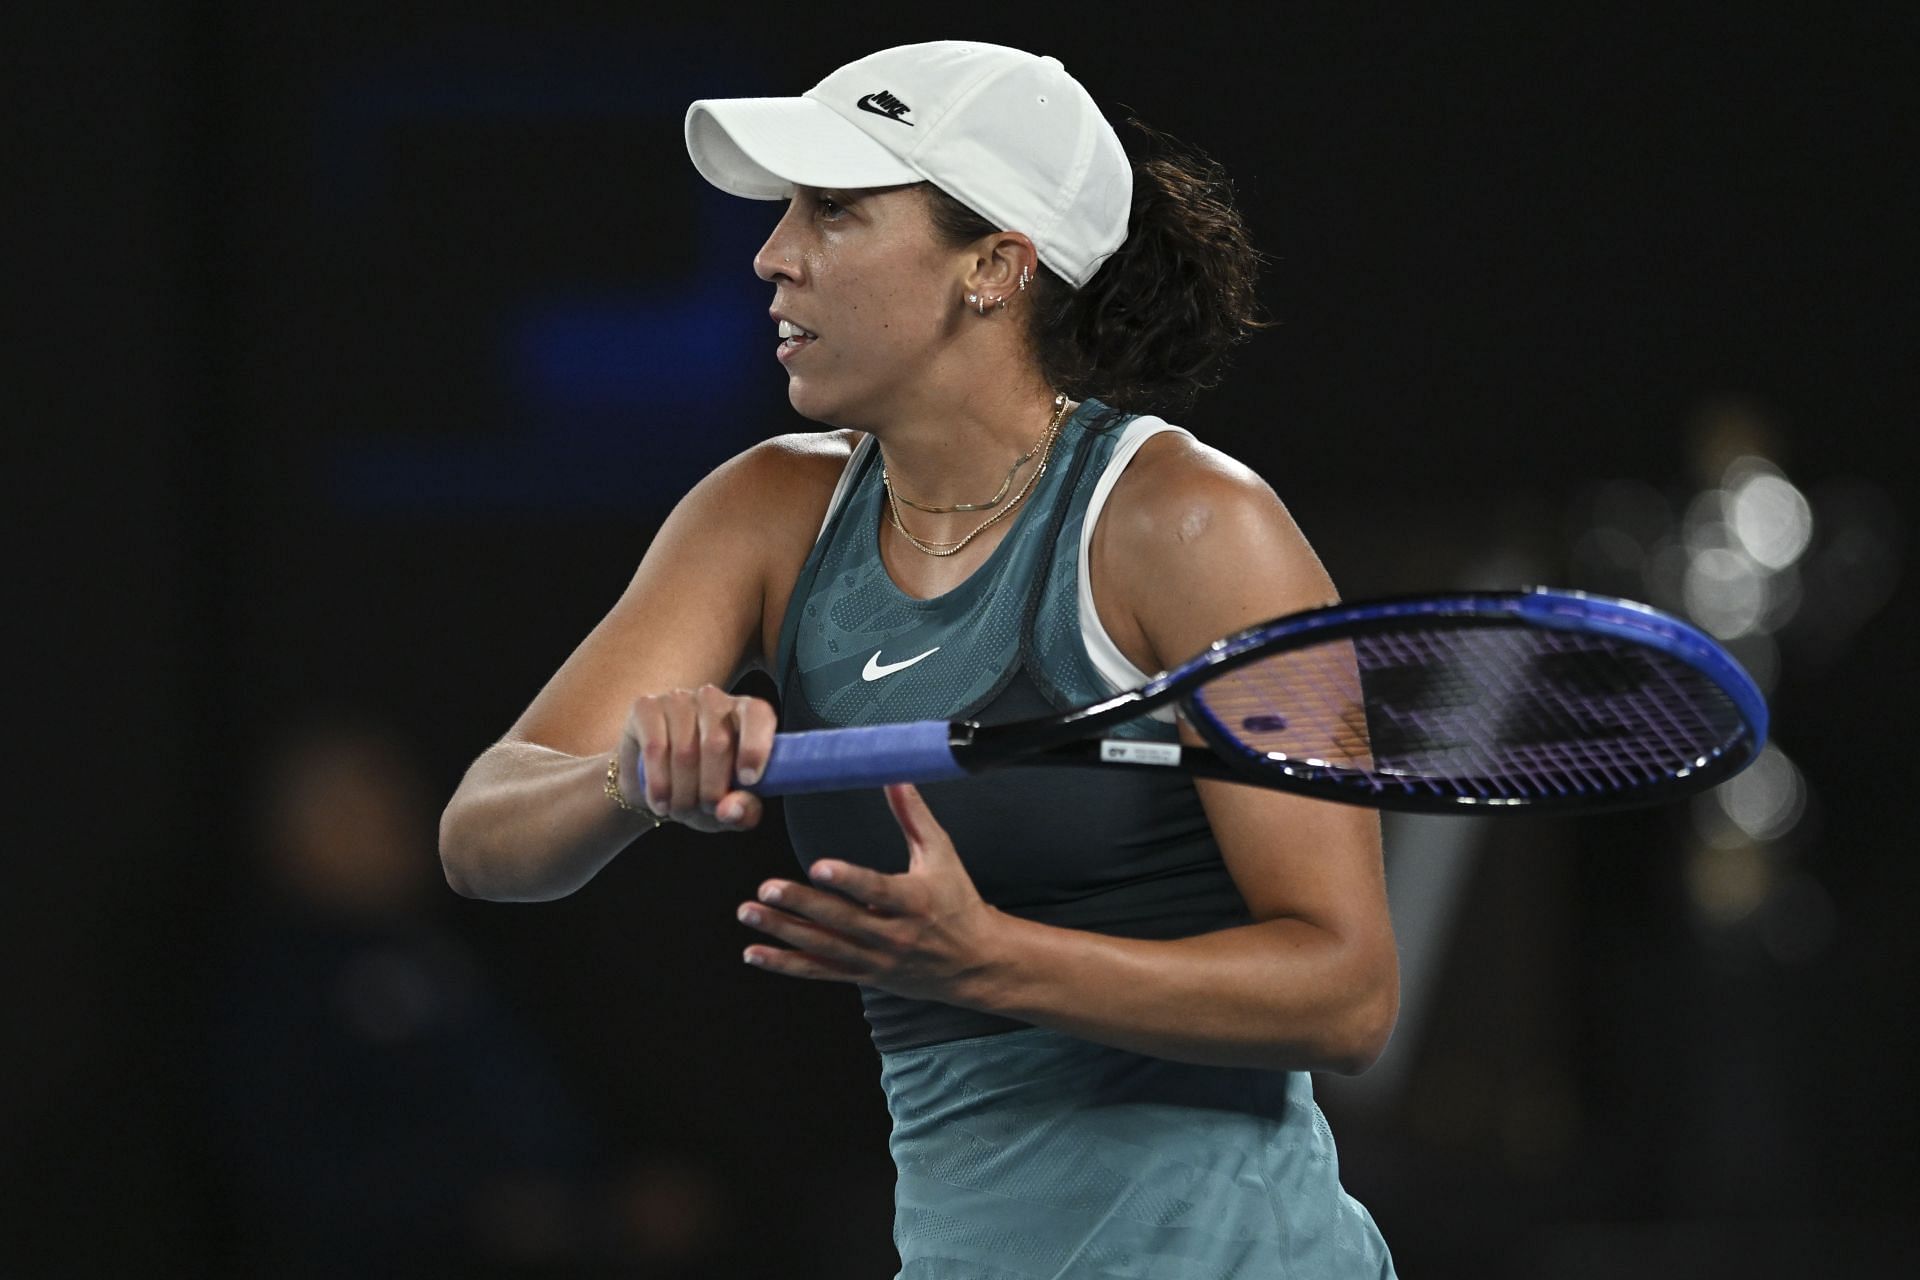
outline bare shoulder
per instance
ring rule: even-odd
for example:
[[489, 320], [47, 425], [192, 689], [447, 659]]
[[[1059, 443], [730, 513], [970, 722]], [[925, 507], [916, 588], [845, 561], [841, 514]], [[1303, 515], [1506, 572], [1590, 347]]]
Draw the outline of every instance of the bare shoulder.
[[794, 579], [805, 561], [836, 483], [859, 437], [850, 431], [782, 436], [754, 445], [717, 467], [681, 499], [654, 536], [625, 590], [516, 722], [508, 737], [582, 755], [617, 740], [626, 711], [640, 695], [707, 684], [730, 685], [744, 669], [766, 665]]
[[738, 457], [762, 465], [778, 465], [784, 468], [801, 467], [831, 468], [836, 476], [864, 435], [854, 430], [829, 430], [817, 432], [793, 432], [772, 437], [751, 447]]
[[1188, 656], [1213, 638], [1277, 615], [1330, 602], [1337, 596], [1321, 561], [1277, 494], [1257, 472], [1229, 455], [1180, 432], [1164, 432], [1147, 440], [1117, 481], [1095, 532], [1095, 557], [1106, 569], [1095, 577], [1096, 596], [1105, 591], [1101, 617], [1116, 613], [1122, 630], [1132, 630], [1161, 666]]
[[823, 516], [826, 503], [862, 435], [852, 430], [783, 434], [755, 444], [715, 469], [694, 493], [725, 501], [738, 519], [740, 512], [733, 504], [751, 502], [757, 505], [747, 508], [756, 520], [769, 516]]
[[1254, 556], [1263, 577], [1275, 571], [1312, 578], [1300, 586], [1323, 598], [1329, 586], [1318, 558], [1281, 500], [1264, 478], [1240, 461], [1181, 432], [1162, 432], [1146, 442], [1116, 483], [1103, 524], [1112, 530], [1111, 549], [1129, 561], [1158, 569], [1193, 568], [1196, 558]]
[[753, 445], [720, 464], [681, 498], [656, 533], [641, 565], [642, 584], [679, 569], [709, 572], [719, 563], [752, 576], [756, 587], [797, 570], [811, 545], [839, 477], [860, 436], [852, 431], [783, 434]]
[[658, 551], [694, 567], [722, 560], [751, 567], [758, 605], [757, 642], [751, 647], [748, 665], [763, 666], [770, 659], [788, 597], [824, 519], [835, 488], [863, 434], [847, 430], [783, 434], [758, 443], [718, 467], [683, 502], [663, 528], [650, 557]]

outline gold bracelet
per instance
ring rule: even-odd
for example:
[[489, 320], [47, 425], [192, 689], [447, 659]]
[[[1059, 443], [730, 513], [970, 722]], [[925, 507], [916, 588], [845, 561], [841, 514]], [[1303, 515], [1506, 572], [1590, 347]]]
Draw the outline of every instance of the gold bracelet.
[[646, 807], [636, 807], [627, 802], [620, 789], [618, 779], [618, 759], [617, 755], [609, 760], [604, 786], [605, 794], [622, 810], [642, 816], [650, 820], [652, 825], [651, 829], [657, 829], [669, 820]]

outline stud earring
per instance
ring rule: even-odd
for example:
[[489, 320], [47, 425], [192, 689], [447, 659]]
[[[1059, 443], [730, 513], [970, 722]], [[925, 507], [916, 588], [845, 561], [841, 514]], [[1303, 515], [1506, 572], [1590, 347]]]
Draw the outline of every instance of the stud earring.
[[1031, 278], [1030, 271], [1026, 265], [1023, 265], [1021, 271], [1018, 283], [1018, 287], [1019, 291], [1026, 291]]

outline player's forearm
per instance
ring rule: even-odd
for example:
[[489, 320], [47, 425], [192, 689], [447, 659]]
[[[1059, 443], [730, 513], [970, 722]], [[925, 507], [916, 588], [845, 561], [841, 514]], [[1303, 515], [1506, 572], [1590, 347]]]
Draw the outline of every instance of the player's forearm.
[[1004, 952], [981, 976], [967, 1004], [1094, 1041], [1174, 1060], [1220, 1065], [1345, 1072], [1364, 1070], [1384, 1047], [1398, 1008], [1397, 966], [1391, 946], [1348, 941], [1303, 919], [1277, 919], [1171, 942], [1119, 938], [1005, 917]]
[[652, 825], [643, 817], [623, 811], [606, 796], [604, 786], [607, 756], [577, 757], [532, 744], [505, 742], [488, 749], [472, 766], [444, 812], [440, 826], [440, 853], [449, 885], [465, 896], [505, 901], [537, 901], [563, 897], [580, 887]]

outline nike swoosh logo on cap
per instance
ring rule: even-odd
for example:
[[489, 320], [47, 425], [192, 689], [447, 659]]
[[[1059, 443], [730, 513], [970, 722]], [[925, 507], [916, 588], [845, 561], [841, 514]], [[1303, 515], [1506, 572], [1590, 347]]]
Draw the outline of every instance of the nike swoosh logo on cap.
[[914, 127], [913, 123], [901, 117], [912, 109], [885, 90], [865, 95], [858, 99], [856, 105], [860, 110], [881, 116], [910, 127]]
[[867, 661], [862, 672], [863, 680], [870, 682], [912, 666], [939, 650], [940, 646], [935, 647], [911, 658], [897, 662], [884, 664], [880, 662], [880, 651], [876, 651]]

